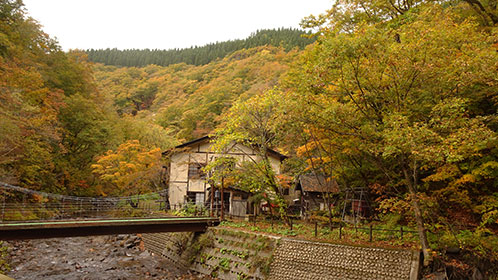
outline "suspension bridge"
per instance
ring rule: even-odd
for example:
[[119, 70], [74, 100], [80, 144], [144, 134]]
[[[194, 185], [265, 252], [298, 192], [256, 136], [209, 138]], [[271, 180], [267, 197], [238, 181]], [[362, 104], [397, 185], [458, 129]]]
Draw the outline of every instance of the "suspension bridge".
[[219, 224], [219, 219], [208, 217], [201, 211], [195, 211], [196, 217], [177, 217], [167, 213], [166, 191], [131, 196], [115, 197], [83, 197], [64, 195], [42, 192], [0, 182], [0, 193], [1, 197], [0, 206], [0, 240], [30, 239], [119, 234], [190, 231], [199, 232], [205, 231], [209, 226], [215, 226]]

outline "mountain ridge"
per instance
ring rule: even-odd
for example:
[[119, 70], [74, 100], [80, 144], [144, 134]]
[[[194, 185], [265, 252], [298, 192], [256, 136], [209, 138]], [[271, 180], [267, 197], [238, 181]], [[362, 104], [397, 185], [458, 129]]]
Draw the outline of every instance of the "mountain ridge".
[[245, 39], [239, 39], [207, 44], [203, 46], [194, 46], [187, 48], [162, 50], [156, 49], [130, 49], [120, 50], [116, 48], [98, 49], [94, 49], [84, 50], [91, 62], [122, 67], [141, 67], [153, 64], [161, 66], [168, 66], [173, 64], [182, 63], [199, 66], [207, 64], [217, 59], [223, 58], [239, 50], [246, 49], [268, 45], [278, 47], [282, 47], [287, 51], [296, 48], [302, 49], [315, 41], [311, 36], [311, 33], [299, 29], [287, 28], [279, 28], [277, 29], [263, 29], [255, 32]]

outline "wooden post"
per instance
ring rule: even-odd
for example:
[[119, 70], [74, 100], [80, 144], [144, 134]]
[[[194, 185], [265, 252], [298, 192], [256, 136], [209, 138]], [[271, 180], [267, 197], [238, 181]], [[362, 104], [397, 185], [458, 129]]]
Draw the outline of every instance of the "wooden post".
[[65, 211], [65, 202], [64, 198], [62, 198], [61, 205], [62, 219], [64, 219]]
[[26, 214], [25, 215], [26, 201], [26, 195], [27, 194], [23, 193], [22, 204], [22, 209], [21, 211], [24, 217]]
[[403, 226], [401, 226], [400, 229], [400, 238], [403, 239]]
[[289, 218], [290, 225], [290, 229], [292, 232], [293, 228], [293, 223], [291, 218]]
[[339, 229], [339, 239], [342, 239], [342, 224], [341, 222]]
[[[215, 211], [215, 215], [216, 217], [220, 217], [220, 207], [221, 209], [220, 202], [220, 195], [219, 195], [215, 197], [215, 202], [216, 206]], [[220, 194], [220, 190], [217, 190], [219, 194]]]
[[317, 237], [317, 233], [318, 225], [317, 221], [315, 221], [315, 229], [314, 233], [315, 237]]
[[5, 206], [6, 202], [5, 195], [3, 195], [2, 198], [2, 221], [4, 221], [5, 217]]
[[82, 217], [83, 209], [82, 204], [82, 200], [79, 200], [79, 215], [80, 213], [79, 217]]
[[372, 242], [373, 237], [372, 235], [373, 227], [371, 223], [369, 226], [369, 242]]

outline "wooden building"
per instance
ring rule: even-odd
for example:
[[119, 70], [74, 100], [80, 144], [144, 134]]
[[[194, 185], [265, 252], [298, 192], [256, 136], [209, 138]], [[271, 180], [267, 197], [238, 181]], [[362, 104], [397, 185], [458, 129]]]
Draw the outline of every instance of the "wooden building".
[[[234, 144], [222, 154], [213, 152], [211, 139], [208, 135], [194, 140], [187, 142], [176, 147], [170, 152], [169, 181], [169, 202], [171, 206], [183, 204], [190, 202], [200, 205], [206, 205], [209, 200], [209, 192], [211, 188], [203, 169], [208, 163], [219, 157], [231, 157], [236, 159], [239, 163], [250, 160], [256, 161], [260, 159], [256, 152], [255, 148], [246, 146], [239, 144]], [[233, 186], [227, 186], [226, 190], [224, 193], [225, 209], [228, 210], [228, 214], [235, 216], [242, 216], [251, 213], [251, 207], [247, 201], [249, 194], [245, 194]], [[269, 150], [268, 153], [271, 165], [276, 174], [280, 174], [281, 168], [281, 163], [285, 156], [273, 150]]]
[[318, 175], [310, 174], [308, 175], [303, 175], [299, 176], [296, 185], [295, 190], [299, 198], [295, 201], [301, 205], [302, 212], [322, 210], [327, 210], [326, 203], [323, 198], [323, 194], [337, 194], [339, 191], [339, 187], [335, 179], [328, 179], [322, 175]]

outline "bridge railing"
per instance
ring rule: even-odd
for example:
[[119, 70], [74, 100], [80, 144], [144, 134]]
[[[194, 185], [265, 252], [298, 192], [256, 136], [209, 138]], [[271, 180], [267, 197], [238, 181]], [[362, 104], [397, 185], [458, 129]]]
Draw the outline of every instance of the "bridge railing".
[[0, 222], [17, 221], [42, 220], [79, 219], [130, 217], [161, 217], [168, 215], [165, 200], [165, 191], [153, 193], [122, 197], [81, 197], [55, 194], [45, 193], [3, 183], [0, 182]]
[[11, 185], [0, 182], [0, 223], [16, 221], [50, 220], [89, 219], [106, 219], [126, 217], [169, 217], [173, 216], [190, 217], [205, 217], [210, 216], [209, 208], [204, 205], [199, 205], [191, 202], [180, 204], [169, 205], [167, 202], [167, 189], [160, 192], [122, 197], [81, 197], [47, 193]]

